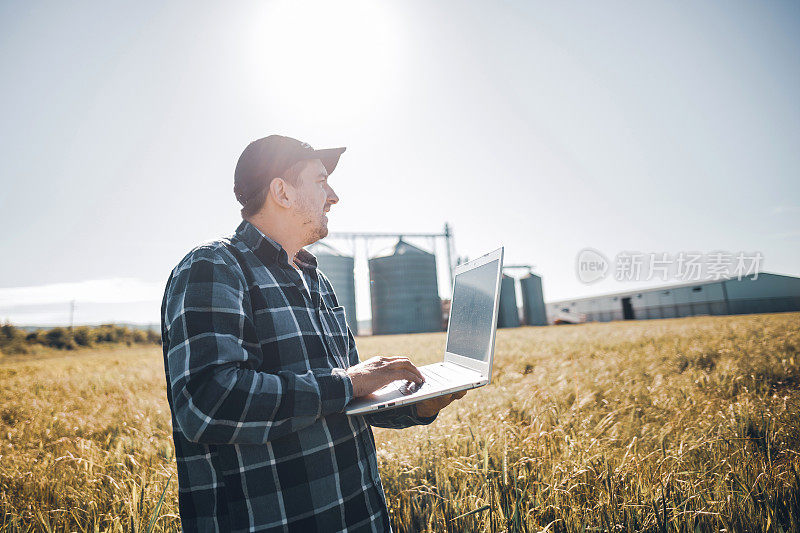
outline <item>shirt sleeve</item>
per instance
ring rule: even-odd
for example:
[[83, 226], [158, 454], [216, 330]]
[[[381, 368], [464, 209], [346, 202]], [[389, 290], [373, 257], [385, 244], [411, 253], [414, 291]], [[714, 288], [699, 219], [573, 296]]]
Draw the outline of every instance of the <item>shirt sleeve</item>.
[[176, 268], [166, 289], [164, 318], [167, 334], [167, 365], [173, 410], [180, 430], [189, 441], [211, 444], [226, 443], [249, 444], [263, 443], [311, 425], [321, 417], [342, 411], [352, 397], [352, 384], [344, 369], [313, 369], [300, 373], [279, 370], [274, 373], [260, 371], [263, 355], [257, 338], [244, 277], [232, 257], [222, 246], [205, 246], [194, 250]]

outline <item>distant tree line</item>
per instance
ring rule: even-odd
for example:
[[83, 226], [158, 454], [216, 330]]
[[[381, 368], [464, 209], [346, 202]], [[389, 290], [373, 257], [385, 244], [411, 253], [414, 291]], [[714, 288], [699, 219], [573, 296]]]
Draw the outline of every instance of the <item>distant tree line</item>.
[[36, 347], [40, 346], [63, 350], [72, 350], [82, 347], [92, 347], [101, 345], [122, 344], [130, 346], [134, 344], [160, 344], [161, 340], [160, 333], [152, 330], [142, 330], [111, 324], [96, 326], [79, 326], [72, 329], [61, 327], [42, 329], [30, 332], [7, 323], [0, 327], [0, 353], [11, 354], [24, 354], [36, 351]]

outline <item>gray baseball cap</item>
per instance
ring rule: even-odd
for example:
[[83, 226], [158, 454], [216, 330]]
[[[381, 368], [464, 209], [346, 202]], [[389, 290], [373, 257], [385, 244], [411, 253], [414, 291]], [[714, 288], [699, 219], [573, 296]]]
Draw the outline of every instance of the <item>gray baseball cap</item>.
[[346, 149], [345, 147], [316, 150], [308, 144], [289, 137], [278, 135], [271, 135], [252, 142], [246, 147], [240, 156], [236, 166], [234, 178], [234, 192], [238, 201], [243, 205], [271, 182], [274, 178], [282, 175], [295, 163], [305, 160], [320, 159], [329, 174], [333, 172], [341, 155]]

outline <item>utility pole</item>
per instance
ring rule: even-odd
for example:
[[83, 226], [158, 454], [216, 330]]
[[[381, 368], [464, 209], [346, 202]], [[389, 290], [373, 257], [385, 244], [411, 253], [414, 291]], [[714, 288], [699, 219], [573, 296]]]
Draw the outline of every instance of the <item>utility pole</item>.
[[454, 274], [454, 267], [451, 254], [452, 254], [452, 249], [454, 245], [454, 238], [452, 230], [449, 224], [446, 221], [444, 228], [444, 234], [446, 246], [446, 251], [449, 273], [449, 277], [451, 292], [451, 299], [452, 297], [453, 284]]
[[76, 301], [72, 300], [70, 303], [70, 313], [69, 330], [73, 332], [74, 320], [74, 314]]

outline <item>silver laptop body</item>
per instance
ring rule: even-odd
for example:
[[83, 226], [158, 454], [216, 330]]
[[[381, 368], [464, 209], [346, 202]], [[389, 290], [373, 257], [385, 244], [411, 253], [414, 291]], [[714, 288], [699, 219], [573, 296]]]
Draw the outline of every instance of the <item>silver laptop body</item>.
[[439, 363], [418, 367], [426, 382], [415, 392], [408, 393], [405, 380], [395, 381], [368, 395], [353, 399], [344, 410], [346, 415], [361, 415], [402, 406], [460, 391], [488, 385], [491, 381], [504, 249], [502, 247], [479, 258], [456, 267], [444, 359]]

